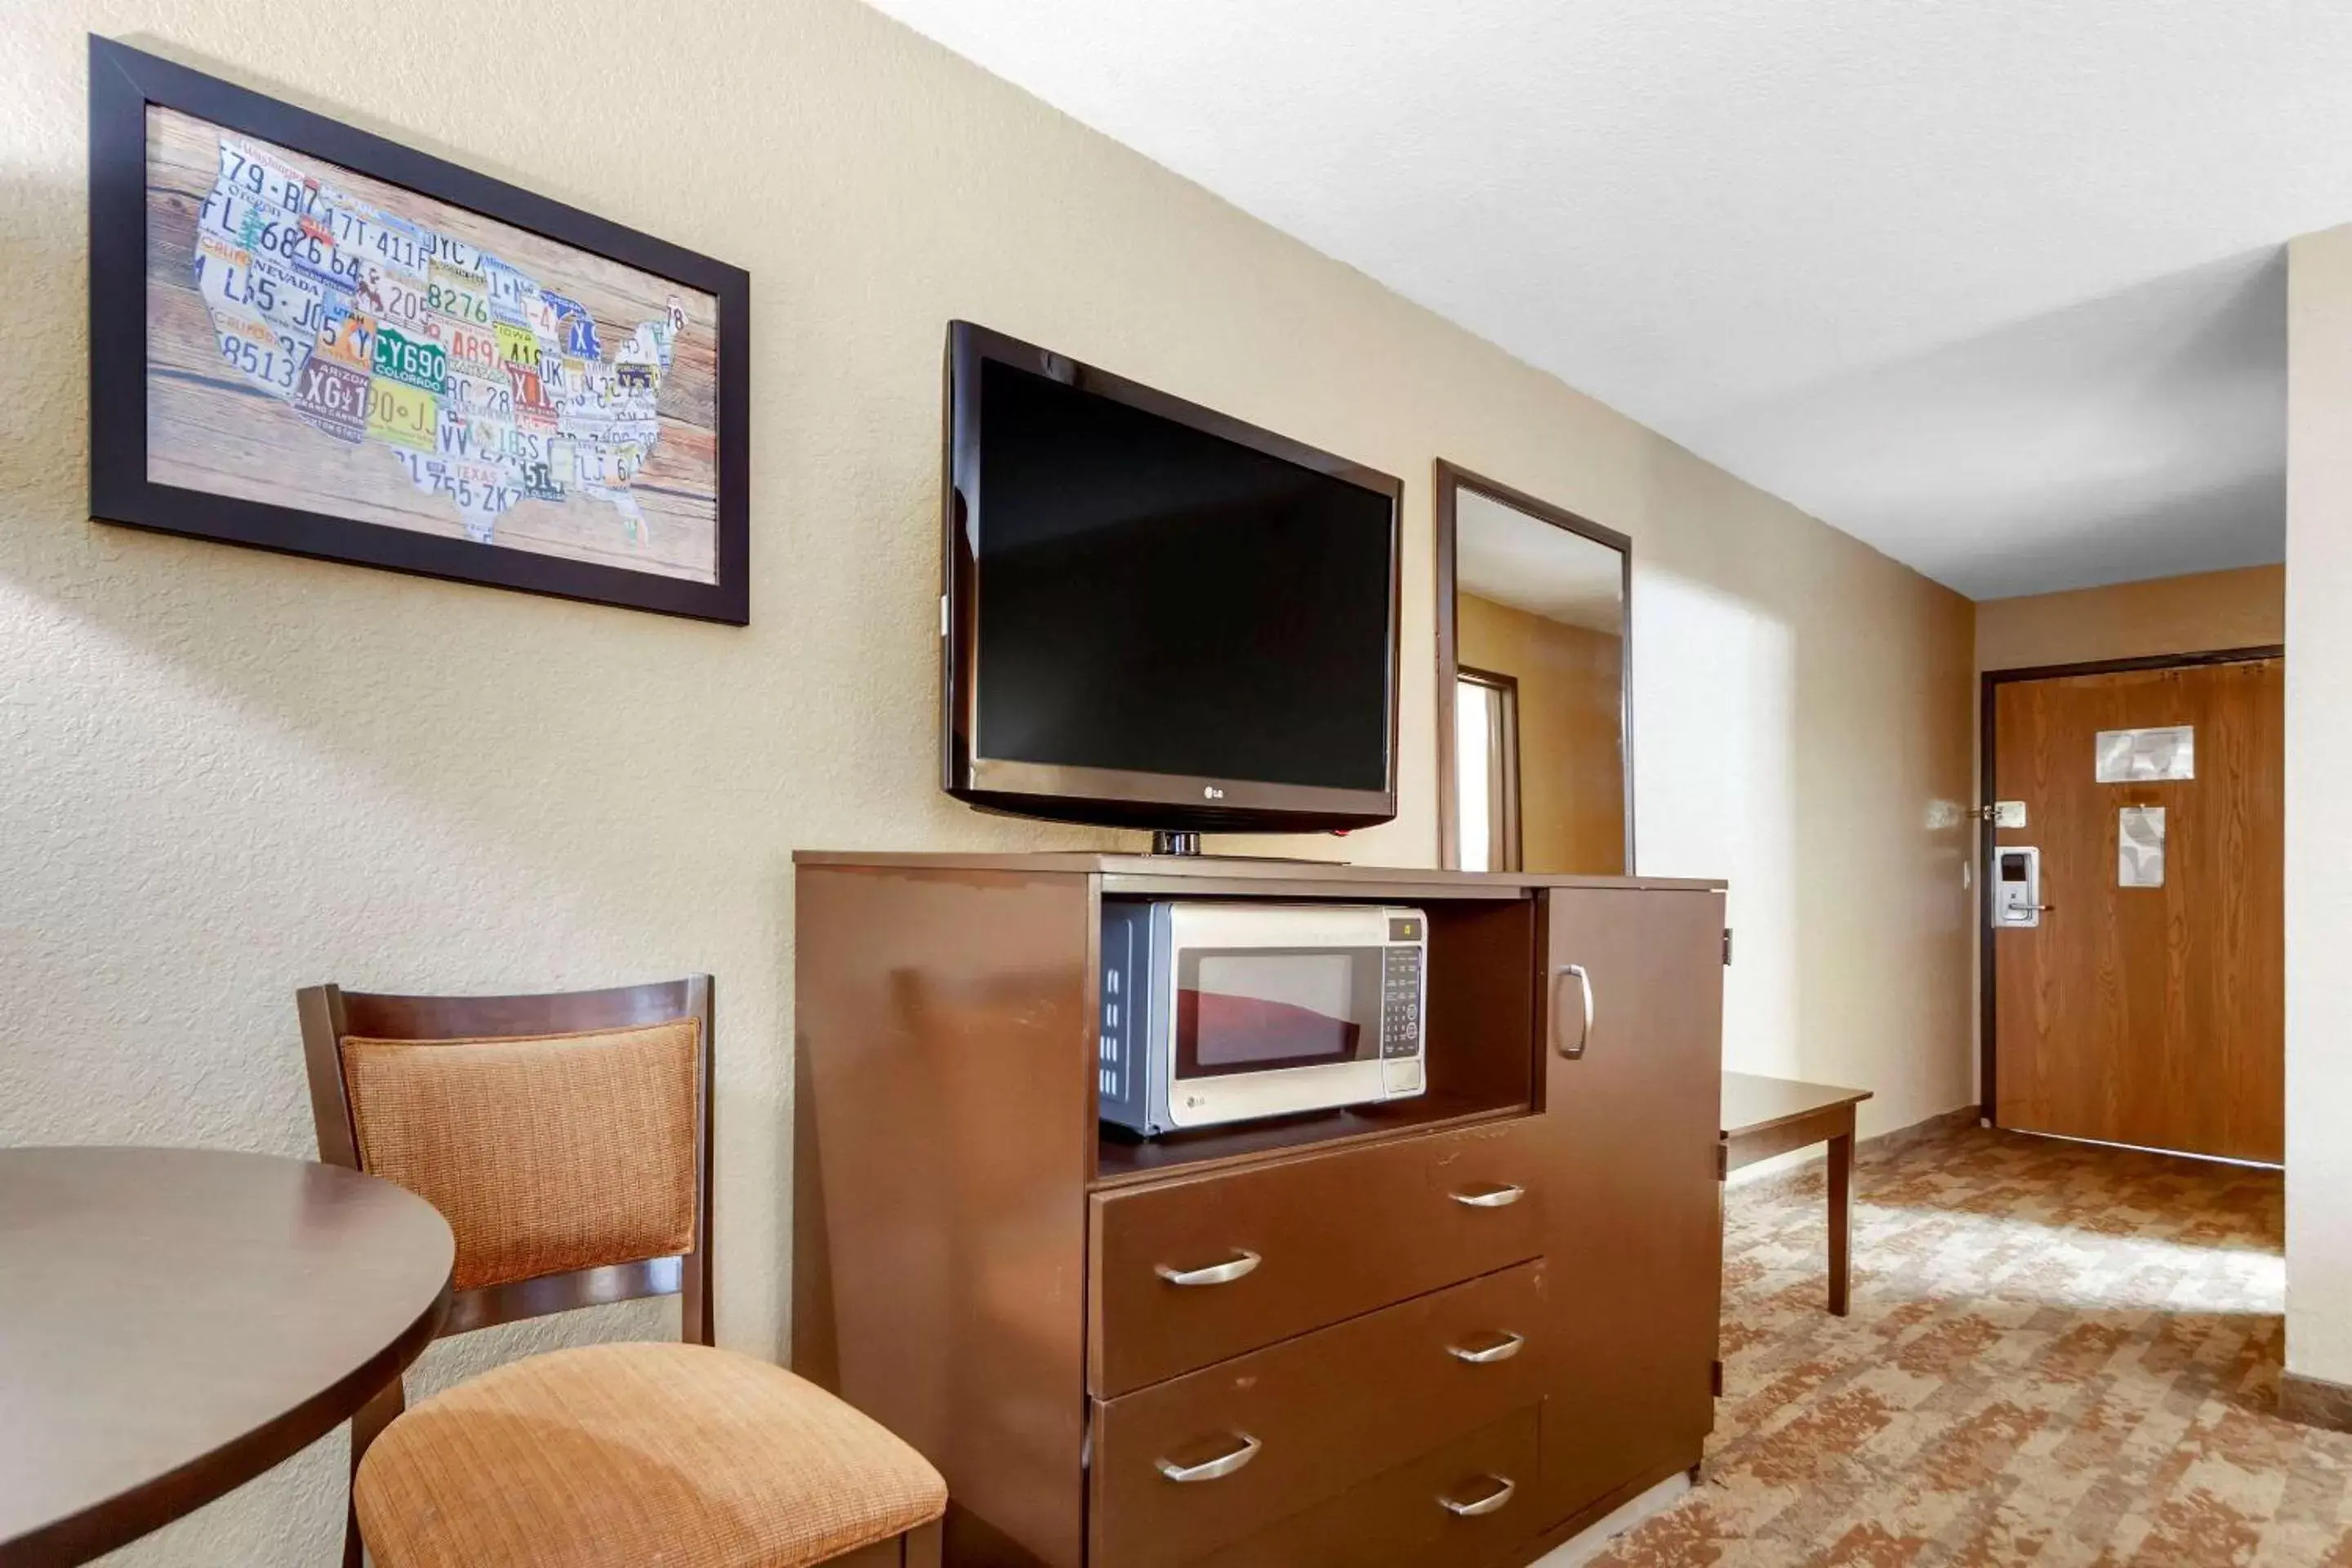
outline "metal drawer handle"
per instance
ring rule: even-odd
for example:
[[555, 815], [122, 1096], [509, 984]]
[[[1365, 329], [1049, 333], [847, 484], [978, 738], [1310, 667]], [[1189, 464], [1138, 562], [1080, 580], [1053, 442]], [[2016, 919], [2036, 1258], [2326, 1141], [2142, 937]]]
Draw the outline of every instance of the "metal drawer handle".
[[1526, 1343], [1525, 1336], [1517, 1333], [1507, 1333], [1496, 1343], [1482, 1349], [1474, 1350], [1460, 1346], [1449, 1346], [1449, 1353], [1465, 1363], [1483, 1365], [1507, 1361], [1516, 1356]]
[[1524, 1195], [1524, 1188], [1517, 1184], [1495, 1184], [1471, 1192], [1458, 1192], [1452, 1194], [1454, 1201], [1466, 1206], [1484, 1209], [1500, 1208], [1515, 1204]]
[[[1572, 1059], [1583, 1058], [1594, 1020], [1595, 1007], [1594, 989], [1590, 973], [1582, 964], [1567, 963], [1555, 968], [1553, 979], [1553, 1035], [1559, 1055]], [[1577, 979], [1581, 992], [1580, 1023], [1572, 1047], [1560, 1037], [1560, 1028], [1564, 1015], [1559, 1005], [1559, 982], [1572, 975]]]
[[1156, 1461], [1158, 1469], [1169, 1480], [1179, 1483], [1192, 1483], [1213, 1480], [1231, 1475], [1249, 1464], [1260, 1450], [1262, 1443], [1248, 1435], [1236, 1433], [1241, 1446], [1224, 1454], [1192, 1466], [1181, 1466], [1164, 1458]]
[[1187, 1270], [1175, 1268], [1165, 1264], [1155, 1267], [1158, 1276], [1171, 1284], [1181, 1287], [1196, 1287], [1220, 1285], [1240, 1279], [1254, 1271], [1262, 1260], [1259, 1254], [1244, 1249], [1237, 1249], [1236, 1256], [1224, 1262]]
[[1474, 1501], [1458, 1501], [1452, 1498], [1441, 1496], [1438, 1500], [1447, 1511], [1460, 1518], [1478, 1518], [1494, 1513], [1507, 1504], [1515, 1494], [1516, 1485], [1510, 1479], [1491, 1475], [1485, 1479], [1494, 1483], [1495, 1489]]

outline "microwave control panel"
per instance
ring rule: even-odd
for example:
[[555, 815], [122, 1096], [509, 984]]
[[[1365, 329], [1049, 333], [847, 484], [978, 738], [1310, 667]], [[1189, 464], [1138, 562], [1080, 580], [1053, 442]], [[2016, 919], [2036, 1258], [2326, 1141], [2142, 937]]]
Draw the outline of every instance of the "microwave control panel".
[[1381, 1054], [1384, 1059], [1417, 1057], [1422, 1049], [1422, 999], [1423, 950], [1422, 946], [1389, 946], [1383, 953], [1383, 993]]

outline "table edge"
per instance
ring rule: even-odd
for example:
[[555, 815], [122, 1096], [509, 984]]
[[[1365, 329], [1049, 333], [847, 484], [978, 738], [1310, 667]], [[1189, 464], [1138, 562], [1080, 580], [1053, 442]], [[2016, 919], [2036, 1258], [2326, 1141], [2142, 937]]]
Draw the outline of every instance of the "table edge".
[[215, 1500], [307, 1447], [354, 1415], [368, 1401], [403, 1374], [437, 1335], [453, 1299], [455, 1257], [448, 1273], [424, 1310], [383, 1349], [325, 1388], [243, 1435], [180, 1466], [0, 1543], [0, 1568], [43, 1568], [83, 1563], [133, 1542]]
[[[1811, 1106], [1765, 1120], [1734, 1126], [1725, 1125], [1718, 1128], [1719, 1139], [1726, 1142], [1755, 1133], [1769, 1131], [1842, 1109], [1853, 1108], [1875, 1097], [1875, 1090], [1849, 1089], [1832, 1085], [1807, 1085], [1815, 1088], [1832, 1090], [1834, 1097]], [[1769, 1075], [1733, 1074], [1727, 1071], [1723, 1075], [1766, 1078]], [[1805, 1080], [1776, 1079], [1771, 1081], [1796, 1083]]]

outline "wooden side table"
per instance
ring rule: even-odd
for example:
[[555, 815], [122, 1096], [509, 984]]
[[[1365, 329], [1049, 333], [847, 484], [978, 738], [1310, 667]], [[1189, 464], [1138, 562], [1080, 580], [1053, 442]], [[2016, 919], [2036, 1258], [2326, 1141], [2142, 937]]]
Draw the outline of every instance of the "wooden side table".
[[1829, 1311], [1843, 1318], [1849, 1312], [1852, 1229], [1852, 1184], [1856, 1105], [1873, 1097], [1870, 1091], [1727, 1071], [1722, 1078], [1721, 1114], [1724, 1173], [1823, 1141], [1828, 1143], [1829, 1271]]

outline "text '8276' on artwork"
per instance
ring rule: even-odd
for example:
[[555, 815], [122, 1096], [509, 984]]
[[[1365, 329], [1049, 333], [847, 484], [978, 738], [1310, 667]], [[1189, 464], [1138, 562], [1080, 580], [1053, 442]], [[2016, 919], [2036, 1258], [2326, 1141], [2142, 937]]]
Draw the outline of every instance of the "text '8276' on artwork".
[[[337, 559], [742, 624], [746, 616], [742, 407], [748, 280], [740, 271], [121, 46], [92, 39], [93, 515]], [[137, 259], [135, 430], [125, 430], [121, 327], [124, 238]], [[136, 134], [138, 212], [129, 237], [115, 226], [126, 181], [100, 170]], [[127, 475], [102, 460], [136, 439], [138, 462]]]

